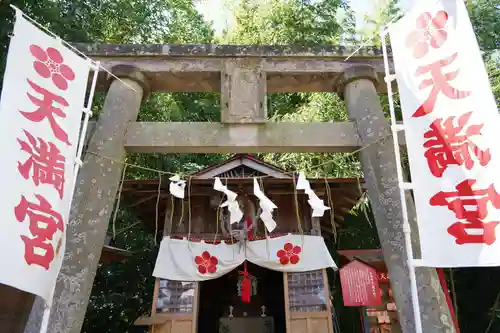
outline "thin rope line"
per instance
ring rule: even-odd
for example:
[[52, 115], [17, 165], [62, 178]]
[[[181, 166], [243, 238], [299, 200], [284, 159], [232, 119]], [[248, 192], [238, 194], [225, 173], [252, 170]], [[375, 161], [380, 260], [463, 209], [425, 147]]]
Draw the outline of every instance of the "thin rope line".
[[[367, 192], [364, 192], [361, 185], [360, 179], [357, 176], [356, 178], [358, 189], [360, 193], [360, 198], [356, 204], [357, 206], [359, 202], [360, 204], [362, 199], [363, 201], [367, 196]], [[363, 211], [365, 218], [369, 224], [371, 229], [372, 227], [373, 229], [373, 225], [369, 216], [365, 209], [361, 211]], [[369, 200], [369, 197], [368, 198]]]
[[[370, 147], [375, 144], [376, 144], [385, 139], [392, 136], [392, 133], [391, 133], [376, 140], [352, 152], [348, 153], [342, 157], [349, 157], [354, 155]], [[308, 170], [306, 170], [310, 172], [320, 168], [320, 167], [333, 163], [337, 164], [336, 163], [336, 159], [332, 159], [323, 163], [316, 165], [312, 167]], [[285, 174], [293, 175], [297, 171], [291, 171], [289, 172], [285, 172]]]
[[450, 276], [451, 286], [453, 297], [453, 304], [455, 313], [455, 317], [458, 323], [458, 310], [456, 290], [455, 288], [454, 269], [452, 268], [449, 269]]
[[189, 177], [188, 180], [188, 202], [188, 241], [191, 235], [191, 183], [192, 177]]
[[120, 185], [119, 187], [117, 200], [113, 217], [112, 225], [113, 235], [113, 239], [115, 238], [116, 234], [116, 221], [120, 205], [122, 191], [123, 189], [123, 185], [125, 177], [127, 166], [126, 164], [123, 169], [122, 174]]
[[161, 188], [162, 178], [160, 173], [159, 175], [159, 179], [157, 191], [157, 196], [155, 214], [155, 233], [154, 237], [155, 245], [157, 245], [158, 224], [159, 216], [159, 205], [161, 193]]
[[139, 221], [135, 222], [128, 226], [118, 230], [115, 232], [115, 236], [120, 234], [124, 232], [141, 223], [143, 221]]
[[100, 154], [95, 152], [89, 151], [87, 151], [87, 153], [116, 162], [122, 164], [132, 167], [144, 170], [162, 174], [163, 175], [178, 175], [182, 176], [184, 174], [182, 173], [176, 173], [164, 171], [162, 170], [149, 168], [119, 160], [109, 157]]
[[[366, 40], [348, 56], [343, 60], [344, 62], [351, 58], [354, 55], [360, 50], [368, 45], [369, 41], [370, 43], [376, 38], [374, 37], [379, 37], [379, 33], [374, 33], [374, 35], [373, 35]], [[393, 23], [398, 19], [403, 17], [407, 12], [405, 9], [401, 14], [397, 14], [392, 17], [387, 23], [383, 23], [382, 26], [387, 26]]]
[[184, 215], [184, 209], [185, 211], [184, 202], [184, 198], [182, 198], [181, 201], [181, 213], [179, 221], [177, 227], [178, 230], [183, 221]]
[[169, 237], [173, 232], [173, 219], [175, 208], [175, 200], [173, 195], [171, 195], [171, 202], [170, 213], [169, 230]]
[[[222, 204], [224, 197], [224, 195], [222, 195], [218, 205], [217, 207], [216, 214], [216, 232], [214, 238], [214, 243], [217, 239], [219, 230], [220, 214], [220, 209], [221, 209], [220, 205]], [[224, 223], [224, 222], [225, 221], [221, 222]]]
[[327, 178], [324, 178], [326, 191], [328, 202], [330, 209], [330, 220], [332, 228], [332, 230], [335, 242], [337, 241], [337, 229], [335, 223], [335, 218], [334, 213], [335, 215], [333, 201], [331, 193], [331, 189], [329, 184]]
[[301, 218], [300, 219], [299, 203], [298, 198], [297, 185], [296, 183], [295, 172], [293, 177], [294, 193], [294, 202], [295, 210], [297, 221], [297, 227], [298, 231], [301, 235], [303, 234]]
[[492, 308], [492, 313], [490, 321], [487, 328], [486, 329], [485, 333], [487, 333], [489, 332], [496, 317], [496, 312], [498, 307], [500, 303], [500, 293], [499, 291], [495, 300], [494, 304]]
[[[92, 151], [87, 151], [87, 153], [106, 159], [128, 166], [144, 170], [161, 174], [172, 175], [179, 175], [180, 177], [185, 176], [185, 172], [179, 172], [175, 173], [157, 169], [150, 168], [122, 161], [109, 157], [100, 154]], [[352, 152], [346, 154], [344, 157], [352, 156], [391, 136], [393, 134], [388, 134]], [[332, 159], [322, 163], [314, 166], [305, 171], [311, 172], [324, 166], [332, 163], [336, 164], [337, 163], [336, 159]], [[272, 176], [257, 176], [253, 178], [259, 179], [268, 178], [272, 178]], [[291, 175], [293, 176], [296, 171], [292, 171], [288, 172], [284, 172], [284, 174]], [[227, 180], [231, 178], [228, 177], [218, 177], [221, 179], [225, 179], [227, 184]]]

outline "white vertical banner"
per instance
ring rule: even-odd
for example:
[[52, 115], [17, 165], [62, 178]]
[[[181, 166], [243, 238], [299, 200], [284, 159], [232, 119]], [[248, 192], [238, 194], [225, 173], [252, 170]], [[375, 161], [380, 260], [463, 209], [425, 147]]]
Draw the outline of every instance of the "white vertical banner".
[[0, 282], [37, 295], [50, 303], [57, 276], [61, 268], [65, 247], [65, 235], [72, 194], [77, 148], [91, 61], [81, 57], [63, 45], [62, 41], [46, 34], [28, 21], [20, 11], [16, 9], [16, 20], [9, 50], [0, 103], [0, 148], [2, 152], [0, 202]]
[[417, 214], [422, 256], [421, 265], [433, 267], [492, 266], [500, 265], [500, 226], [500, 173], [499, 116], [476, 38], [463, 0], [438, 0], [434, 1], [414, 1], [401, 20], [389, 26], [389, 30], [396, 78], [399, 87], [405, 134], [407, 145]]

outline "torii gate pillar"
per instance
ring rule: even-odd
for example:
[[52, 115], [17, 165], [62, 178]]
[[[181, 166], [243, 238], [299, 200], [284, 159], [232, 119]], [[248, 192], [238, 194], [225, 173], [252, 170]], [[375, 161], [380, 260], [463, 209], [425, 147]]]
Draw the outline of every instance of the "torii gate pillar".
[[[355, 122], [362, 147], [369, 146], [360, 152], [365, 182], [373, 211], [385, 262], [388, 267], [393, 293], [397, 306], [401, 325], [404, 333], [415, 333], [415, 326], [410, 289], [409, 268], [407, 264], [407, 256], [404, 242], [402, 208], [397, 175], [395, 152], [390, 126], [384, 115], [376, 90], [376, 85], [378, 81], [375, 71], [372, 67], [365, 65], [348, 68], [344, 73], [339, 93], [343, 95], [348, 111], [349, 117]], [[416, 272], [419, 290], [419, 300], [422, 318], [423, 332], [444, 333], [456, 333], [449, 309], [444, 301], [445, 297], [435, 269], [423, 268], [417, 268]], [[411, 226], [413, 248], [417, 254], [418, 240], [415, 207], [412, 199], [407, 197], [409, 218]]]
[[[112, 79], [95, 131], [88, 145], [83, 164], [77, 180], [66, 235], [66, 253], [57, 282], [49, 323], [48, 333], [80, 333], [82, 327], [98, 264], [119, 186], [124, 165], [115, 161], [123, 161], [125, 155], [124, 140], [128, 123], [136, 120], [143, 97], [148, 95], [148, 83], [144, 76], [134, 67], [126, 65], [113, 67], [113, 73], [123, 81]], [[43, 311], [43, 302], [38, 296], [25, 329], [25, 333], [39, 332]], [[93, 152], [108, 158], [103, 158], [91, 153]]]

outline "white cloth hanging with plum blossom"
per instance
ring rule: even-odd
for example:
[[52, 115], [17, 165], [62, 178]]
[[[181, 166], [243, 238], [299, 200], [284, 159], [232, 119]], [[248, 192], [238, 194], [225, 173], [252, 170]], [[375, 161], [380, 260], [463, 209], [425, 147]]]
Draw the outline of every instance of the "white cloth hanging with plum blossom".
[[326, 268], [337, 268], [321, 236], [299, 235], [288, 235], [260, 240], [246, 241], [246, 254], [243, 246], [238, 243], [230, 244], [223, 242], [219, 244], [213, 244], [166, 237], [162, 240], [153, 275], [158, 278], [181, 281], [203, 281], [217, 278], [231, 271], [240, 265], [246, 260], [262, 267], [277, 271], [288, 272], [298, 272], [311, 271]]
[[247, 242], [247, 248], [246, 259], [256, 265], [272, 270], [286, 272], [300, 272], [316, 270], [326, 268], [337, 268], [321, 236], [302, 235], [295, 235], [289, 234], [280, 237], [251, 241]]
[[224, 241], [219, 244], [210, 244], [203, 242], [188, 241], [187, 239], [178, 239], [166, 237], [162, 240], [153, 275], [155, 277], [181, 281], [201, 281], [215, 278], [223, 275], [231, 271], [243, 263], [245, 259], [244, 251], [235, 244], [226, 244]]

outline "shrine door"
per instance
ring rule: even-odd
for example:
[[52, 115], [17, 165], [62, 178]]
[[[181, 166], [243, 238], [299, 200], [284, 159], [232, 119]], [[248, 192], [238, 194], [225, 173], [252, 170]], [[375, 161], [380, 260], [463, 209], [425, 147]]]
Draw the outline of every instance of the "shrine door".
[[308, 272], [284, 273], [284, 286], [286, 323], [287, 333], [333, 333], [331, 305], [326, 270], [322, 269]]
[[198, 296], [199, 292], [199, 284], [195, 282], [188, 282], [172, 281], [164, 279], [156, 279], [154, 294], [154, 300], [152, 313], [155, 318], [155, 323], [150, 328], [150, 333], [197, 333]]

